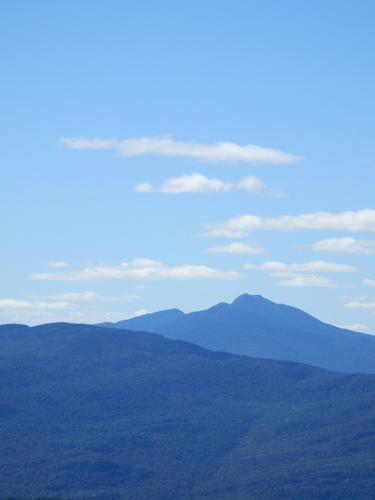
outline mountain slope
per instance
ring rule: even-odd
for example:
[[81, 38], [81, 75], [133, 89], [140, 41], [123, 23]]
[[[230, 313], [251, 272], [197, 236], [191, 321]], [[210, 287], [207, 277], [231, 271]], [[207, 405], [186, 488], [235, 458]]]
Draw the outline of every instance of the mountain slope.
[[[198, 344], [206, 348], [257, 357], [295, 361], [341, 372], [375, 373], [375, 336], [357, 333], [327, 324], [296, 308], [281, 304], [274, 303], [260, 296], [244, 294], [236, 299], [232, 304], [222, 303], [205, 310], [182, 315], [175, 320], [160, 324], [149, 321], [147, 331], [162, 334], [172, 339], [181, 339]], [[136, 331], [143, 317], [121, 322], [121, 327]]]
[[45, 496], [59, 498], [194, 499], [224, 500], [245, 498], [266, 499], [293, 498], [316, 499], [371, 498], [375, 487], [375, 376], [338, 374], [300, 364], [251, 358], [210, 351], [188, 343], [171, 341], [158, 335], [80, 325], [52, 324], [27, 329], [3, 328], [0, 337], [0, 497], [39, 498]]
[[177, 309], [167, 309], [169, 310], [164, 310], [146, 314], [125, 320], [120, 321], [115, 323], [109, 322], [101, 323], [96, 326], [100, 326], [110, 328], [124, 328], [129, 330], [140, 331], [149, 331], [153, 332], [154, 328], [160, 328], [166, 324], [171, 322], [183, 316], [184, 314], [181, 310]]

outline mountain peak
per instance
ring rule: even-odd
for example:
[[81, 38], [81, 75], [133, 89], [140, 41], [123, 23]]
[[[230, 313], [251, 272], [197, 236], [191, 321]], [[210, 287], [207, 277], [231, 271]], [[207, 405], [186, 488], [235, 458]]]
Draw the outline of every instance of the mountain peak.
[[242, 294], [233, 301], [232, 304], [233, 305], [241, 306], [246, 305], [264, 302], [270, 303], [271, 301], [258, 294], [256, 295], [251, 295], [247, 293], [243, 293], [245, 294]]

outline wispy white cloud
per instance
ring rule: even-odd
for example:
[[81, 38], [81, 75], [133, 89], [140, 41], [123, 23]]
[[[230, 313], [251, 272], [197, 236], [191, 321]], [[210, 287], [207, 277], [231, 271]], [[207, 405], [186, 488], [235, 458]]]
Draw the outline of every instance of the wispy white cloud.
[[373, 287], [375, 287], [375, 279], [371, 279], [367, 278], [363, 280], [363, 284], [366, 286]]
[[226, 245], [218, 246], [211, 247], [207, 249], [207, 252], [212, 253], [238, 254], [248, 254], [253, 255], [263, 253], [263, 249], [260, 245], [256, 244], [247, 244], [238, 242], [234, 242]]
[[134, 191], [141, 193], [149, 193], [153, 192], [157, 190], [150, 182], [139, 182], [141, 183], [137, 183], [134, 187]]
[[349, 211], [336, 213], [324, 212], [316, 212], [303, 214], [294, 216], [288, 215], [272, 218], [262, 217], [250, 214], [234, 217], [221, 223], [206, 225], [205, 232], [206, 236], [237, 238], [243, 237], [248, 235], [253, 231], [259, 230], [278, 231], [315, 230], [336, 230], [354, 232], [364, 231], [365, 232], [375, 232], [375, 209], [364, 209], [357, 211]]
[[374, 309], [375, 311], [375, 300], [358, 300], [356, 301], [352, 301], [345, 304], [345, 307], [351, 309]]
[[163, 136], [161, 137], [149, 137], [133, 138], [122, 140], [102, 138], [66, 137], [62, 137], [59, 141], [61, 145], [70, 149], [79, 150], [113, 150], [125, 157], [131, 157], [147, 155], [158, 155], [168, 157], [185, 157], [204, 162], [216, 162], [235, 163], [240, 162], [253, 163], [288, 164], [298, 161], [300, 158], [293, 154], [274, 149], [250, 144], [242, 145], [227, 141], [211, 144], [177, 141], [170, 136]]
[[262, 180], [255, 176], [247, 176], [235, 184], [235, 189], [244, 191], [249, 194], [253, 196], [263, 196], [276, 197], [281, 198], [287, 196], [281, 189], [275, 188], [269, 188], [265, 186]]
[[84, 281], [107, 280], [130, 280], [134, 279], [149, 280], [161, 280], [166, 279], [170, 280], [219, 279], [240, 279], [241, 273], [234, 271], [226, 271], [220, 270], [204, 265], [190, 265], [170, 266], [159, 261], [147, 259], [136, 259], [130, 262], [126, 262], [116, 265], [90, 265], [78, 270], [66, 272], [48, 273], [38, 273], [31, 276], [32, 279], [42, 281]]
[[11, 298], [4, 299], [0, 299], [0, 311], [21, 310], [48, 311], [64, 310], [72, 307], [71, 303], [64, 301], [51, 301], [53, 302], [34, 300], [22, 300]]
[[312, 274], [306, 274], [284, 273], [276, 273], [272, 275], [283, 279], [276, 282], [276, 286], [286, 288], [302, 288], [306, 287], [331, 288], [336, 288], [337, 286], [332, 280], [326, 277]]
[[313, 251], [337, 252], [341, 252], [345, 253], [361, 255], [375, 255], [375, 240], [371, 240], [357, 239], [350, 237], [346, 237], [342, 238], [330, 238], [317, 241], [313, 246]]
[[140, 182], [133, 187], [135, 191], [141, 193], [149, 193], [156, 192], [166, 194], [180, 194], [191, 193], [200, 194], [221, 193], [235, 190], [244, 191], [248, 194], [254, 196], [269, 196], [280, 197], [285, 195], [281, 190], [275, 188], [269, 189], [264, 184], [257, 176], [249, 176], [237, 182], [231, 182], [225, 181], [215, 178], [209, 178], [199, 173], [193, 173], [171, 178], [164, 181], [160, 186], [156, 186], [149, 182]]
[[133, 294], [127, 295], [101, 295], [96, 293], [92, 291], [85, 291], [83, 292], [70, 292], [53, 295], [49, 296], [49, 299], [56, 301], [77, 302], [126, 302], [134, 300], [139, 300], [142, 298], [138, 295]]
[[247, 177], [241, 180], [237, 183], [237, 189], [242, 190], [252, 195], [260, 195], [265, 193], [265, 188], [264, 184], [262, 180], [255, 176], [247, 176]]
[[77, 137], [75, 138], [63, 137], [59, 140], [59, 144], [69, 149], [78, 150], [110, 150], [118, 148], [119, 141], [113, 138], [91, 138]]
[[290, 288], [315, 287], [328, 288], [336, 288], [337, 286], [334, 281], [326, 277], [314, 273], [344, 273], [357, 271], [357, 269], [353, 266], [322, 261], [313, 261], [301, 263], [286, 263], [278, 261], [268, 261], [260, 264], [254, 264], [248, 263], [243, 266], [243, 270], [256, 270], [268, 272], [270, 276], [277, 279], [275, 284], [279, 287]]
[[135, 186], [135, 191], [140, 192], [159, 192], [169, 194], [198, 193], [201, 194], [226, 192], [232, 188], [232, 184], [228, 182], [225, 182], [215, 178], [208, 178], [198, 172], [168, 179], [162, 183], [160, 187], [154, 187], [151, 183], [145, 182], [140, 183]]
[[268, 261], [258, 265], [252, 264], [245, 264], [243, 269], [248, 270], [256, 269], [261, 271], [276, 272], [300, 272], [304, 273], [325, 272], [344, 273], [357, 271], [357, 268], [353, 266], [345, 264], [340, 264], [322, 261], [313, 261], [301, 263], [286, 263], [278, 261]]

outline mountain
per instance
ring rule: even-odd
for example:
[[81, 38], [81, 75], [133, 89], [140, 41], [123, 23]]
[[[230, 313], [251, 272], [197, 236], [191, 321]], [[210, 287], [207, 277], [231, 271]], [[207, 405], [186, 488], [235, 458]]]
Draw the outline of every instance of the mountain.
[[375, 488], [375, 376], [340, 374], [296, 363], [259, 359], [210, 351], [189, 343], [169, 340], [159, 335], [82, 325], [52, 324], [32, 328], [2, 327], [0, 334], [0, 498], [148, 499], [159, 500], [313, 499], [371, 499]]
[[[170, 321], [152, 323], [153, 315], [148, 315], [147, 331], [162, 334], [172, 339], [182, 339], [210, 349], [257, 357], [294, 361], [342, 372], [375, 373], [375, 336], [362, 334], [324, 323], [299, 309], [281, 304], [277, 304], [258, 295], [243, 294], [230, 304], [221, 303], [206, 310], [181, 315]], [[115, 324], [115, 327], [137, 330], [143, 330], [143, 316]]]
[[160, 328], [166, 324], [171, 322], [183, 316], [184, 314], [181, 310], [177, 309], [167, 309], [169, 310], [164, 310], [153, 313], [150, 313], [114, 323], [110, 322], [101, 323], [96, 326], [100, 326], [110, 328], [124, 328], [129, 330], [142, 331], [149, 331], [153, 332], [154, 328]]

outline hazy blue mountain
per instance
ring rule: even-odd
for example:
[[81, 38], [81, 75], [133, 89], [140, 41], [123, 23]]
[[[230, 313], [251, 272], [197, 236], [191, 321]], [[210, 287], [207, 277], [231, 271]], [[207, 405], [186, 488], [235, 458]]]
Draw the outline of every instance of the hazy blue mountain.
[[[281, 304], [277, 304], [258, 295], [243, 294], [231, 304], [221, 303], [205, 310], [182, 315], [171, 321], [152, 324], [152, 315], [148, 315], [147, 331], [162, 334], [173, 339], [180, 339], [195, 343], [206, 348], [257, 357], [295, 361], [333, 370], [346, 372], [375, 373], [375, 336], [357, 333], [324, 323], [299, 309]], [[121, 322], [121, 327], [132, 330], [142, 329], [142, 316], [131, 320]]]
[[0, 325], [0, 334], [2, 333], [6, 333], [15, 332], [13, 333], [25, 331], [29, 329], [29, 326], [22, 324], [4, 324]]
[[126, 320], [123, 320], [115, 323], [111, 322], [107, 322], [96, 325], [109, 328], [119, 328], [138, 331], [148, 331], [153, 332], [154, 328], [159, 328], [166, 324], [179, 318], [185, 314], [179, 309], [169, 309], [160, 311], [146, 314]]
[[185, 500], [281, 499], [371, 499], [375, 488], [375, 376], [339, 374], [295, 363], [257, 359], [210, 351], [188, 343], [169, 340], [159, 335], [82, 325], [52, 324], [31, 328], [3, 327], [0, 337], [0, 498], [75, 498]]

